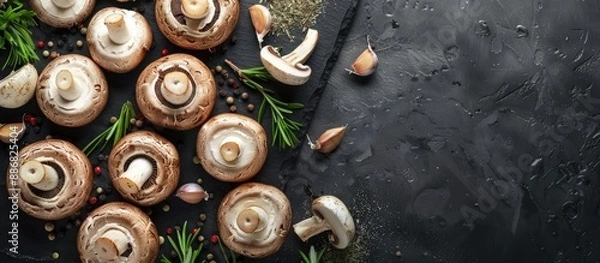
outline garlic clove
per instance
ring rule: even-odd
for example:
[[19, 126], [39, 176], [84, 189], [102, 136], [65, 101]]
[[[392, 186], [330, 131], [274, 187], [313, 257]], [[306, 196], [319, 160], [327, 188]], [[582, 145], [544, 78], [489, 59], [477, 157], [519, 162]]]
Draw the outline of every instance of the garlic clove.
[[329, 153], [336, 149], [340, 144], [346, 129], [348, 125], [344, 125], [344, 126], [333, 128], [326, 130], [314, 143], [310, 138], [307, 133], [308, 143], [311, 149], [317, 151], [321, 153]]
[[368, 46], [356, 59], [352, 65], [352, 69], [345, 69], [351, 74], [362, 76], [366, 76], [370, 75], [374, 72], [378, 65], [378, 59], [377, 55], [373, 50], [371, 45], [369, 36], [367, 36], [367, 42]]
[[264, 6], [259, 4], [255, 4], [249, 8], [249, 12], [252, 24], [255, 30], [257, 38], [259, 43], [259, 47], [262, 48], [262, 44], [264, 36], [270, 31], [271, 25], [271, 15], [269, 10]]
[[209, 195], [199, 184], [191, 182], [193, 183], [188, 183], [181, 186], [177, 191], [175, 195], [185, 202], [191, 204], [196, 204], [202, 201], [202, 200], [207, 201], [209, 197]]
[[20, 139], [22, 138], [25, 132], [26, 128], [25, 122], [24, 120], [20, 123], [16, 123], [0, 124], [0, 141], [7, 144], [11, 143], [11, 144], [15, 143]]

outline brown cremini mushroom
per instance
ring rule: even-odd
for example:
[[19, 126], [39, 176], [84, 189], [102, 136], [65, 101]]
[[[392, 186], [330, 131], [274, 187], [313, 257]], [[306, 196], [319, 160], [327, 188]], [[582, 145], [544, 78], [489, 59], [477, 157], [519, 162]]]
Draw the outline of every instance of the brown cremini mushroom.
[[89, 58], [81, 55], [73, 54], [69, 54], [57, 58], [50, 62], [41, 73], [37, 84], [36, 95], [38, 105], [46, 117], [58, 125], [70, 127], [80, 127], [93, 121], [101, 112], [104, 108], [108, 100], [108, 85], [101, 69]]
[[143, 70], [138, 79], [136, 86], [136, 98], [138, 107], [147, 120], [158, 126], [176, 130], [188, 130], [199, 126], [208, 118], [214, 106], [216, 99], [216, 86], [214, 78], [208, 68], [203, 62], [191, 55], [178, 53], [166, 56], [154, 61]]
[[256, 175], [262, 167], [266, 159], [268, 152], [268, 147], [266, 134], [262, 126], [257, 122], [251, 118], [240, 114], [228, 113], [223, 113], [215, 116], [208, 120], [201, 128], [198, 134], [196, 146], [196, 152], [205, 171], [214, 177], [222, 181], [231, 182], [239, 182], [247, 180]]
[[178, 46], [189, 49], [199, 50], [211, 48], [215, 47], [224, 42], [233, 31], [237, 23], [239, 15], [239, 0], [156, 0], [155, 10], [156, 20], [161, 32], [173, 43]]
[[89, 263], [96, 262], [133, 262], [146, 263], [155, 262], [158, 256], [159, 249], [159, 237], [155, 225], [143, 211], [133, 205], [123, 202], [111, 202], [100, 207], [92, 211], [82, 223], [79, 230], [77, 240], [77, 245], [81, 262]]
[[82, 23], [92, 12], [95, 4], [95, 0], [88, 0], [84, 1], [80, 0], [30, 0], [30, 4], [32, 9], [40, 20], [46, 24], [58, 28], [68, 28]]
[[143, 206], [148, 206], [156, 204], [164, 200], [176, 189], [180, 176], [180, 168], [179, 155], [174, 145], [166, 139], [154, 133], [147, 131], [137, 131], [124, 136], [113, 148], [110, 153], [108, 162], [109, 168], [109, 176], [116, 190], [127, 200]]
[[334, 196], [326, 195], [313, 200], [311, 209], [313, 213], [313, 216], [293, 225], [294, 230], [301, 240], [306, 241], [311, 237], [326, 231], [331, 231], [329, 235], [329, 240], [333, 246], [339, 249], [343, 249], [347, 247], [355, 236], [355, 226], [354, 221], [347, 207], [341, 200]]
[[91, 19], [86, 37], [92, 59], [99, 65], [106, 70], [118, 73], [125, 73], [130, 71], [139, 65], [152, 45], [152, 34], [150, 26], [145, 18], [140, 14], [134, 11], [113, 7], [108, 7], [98, 11]]
[[49, 139], [36, 142], [28, 145], [19, 151], [18, 167], [9, 166], [6, 184], [9, 196], [18, 199], [18, 207], [26, 213], [36, 218], [47, 220], [58, 220], [69, 216], [80, 210], [85, 204], [92, 188], [93, 180], [92, 167], [87, 156], [74, 145], [66, 141], [55, 139]]
[[232, 250], [247, 257], [258, 258], [265, 257], [274, 253], [282, 246], [289, 230], [291, 218], [291, 206], [285, 194], [275, 187], [259, 183], [245, 183], [230, 191], [223, 199], [218, 210], [218, 230], [224, 244]]

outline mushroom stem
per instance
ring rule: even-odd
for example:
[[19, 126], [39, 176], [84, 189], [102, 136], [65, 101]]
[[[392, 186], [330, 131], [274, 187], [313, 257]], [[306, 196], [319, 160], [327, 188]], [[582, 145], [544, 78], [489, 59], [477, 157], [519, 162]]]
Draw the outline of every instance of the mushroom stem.
[[236, 161], [240, 154], [240, 147], [238, 143], [232, 141], [228, 141], [230, 142], [223, 143], [220, 148], [220, 153], [222, 158], [227, 162], [231, 162]]
[[52, 0], [52, 2], [55, 6], [59, 8], [66, 9], [74, 5], [76, 1], [77, 0]]
[[74, 85], [74, 80], [71, 72], [67, 68], [59, 71], [55, 77], [55, 85], [57, 86], [59, 95], [65, 100], [69, 101], [73, 101], [77, 99], [81, 96], [82, 90], [76, 85]]
[[48, 191], [53, 189], [57, 187], [59, 181], [59, 177], [57, 171], [52, 167], [41, 163], [40, 161], [26, 161], [19, 169], [19, 177], [24, 181], [31, 185], [37, 189], [44, 191]]
[[239, 213], [236, 220], [237, 226], [244, 232], [249, 234], [259, 232], [263, 230], [266, 226], [267, 219], [267, 215], [264, 209], [256, 206], [251, 206], [246, 208]]
[[145, 158], [135, 158], [129, 165], [127, 169], [118, 179], [118, 183], [123, 191], [129, 194], [134, 194], [140, 191], [145, 182], [149, 179], [153, 172], [153, 166], [151, 162]]
[[118, 258], [120, 256], [129, 249], [128, 239], [126, 235], [122, 231], [111, 229], [104, 233], [101, 237], [97, 239], [94, 245], [94, 249], [100, 259], [107, 260]]
[[314, 236], [318, 234], [331, 229], [327, 221], [320, 217], [316, 216], [311, 217], [306, 219], [293, 225], [294, 230], [301, 240], [305, 241]]
[[302, 43], [295, 48], [292, 52], [282, 57], [282, 59], [289, 63], [291, 65], [303, 64], [309, 58], [313, 51], [316, 46], [318, 39], [318, 31], [313, 29], [308, 29], [307, 34]]
[[123, 44], [129, 41], [131, 37], [128, 30], [126, 22], [122, 13], [115, 13], [109, 15], [104, 19], [104, 23], [107, 27], [109, 39], [113, 42], [117, 44]]
[[200, 25], [204, 19], [209, 13], [209, 0], [181, 0], [181, 10], [185, 18], [186, 24], [189, 27], [195, 30], [199, 29]]
[[188, 77], [184, 72], [177, 71], [173, 71], [168, 73], [164, 76], [163, 82], [161, 86], [161, 92], [164, 98], [169, 102], [175, 105], [179, 105], [183, 104], [189, 100], [192, 95], [192, 85]]

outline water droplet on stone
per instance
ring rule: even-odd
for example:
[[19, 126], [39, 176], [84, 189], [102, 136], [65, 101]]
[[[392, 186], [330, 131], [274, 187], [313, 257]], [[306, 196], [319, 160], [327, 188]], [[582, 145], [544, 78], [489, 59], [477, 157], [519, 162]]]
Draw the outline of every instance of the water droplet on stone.
[[391, 17], [394, 15], [395, 11], [396, 0], [386, 0], [383, 6], [383, 12], [384, 12], [386, 16]]
[[563, 203], [562, 209], [563, 213], [567, 218], [572, 219], [576, 219], [579, 213], [578, 208], [576, 204], [572, 202], [568, 202], [564, 204]]
[[459, 48], [456, 46], [450, 46], [444, 50], [444, 55], [447, 60], [450, 61], [456, 60], [459, 56]]
[[475, 30], [475, 34], [479, 36], [486, 37], [490, 36], [491, 35], [491, 31], [489, 27], [489, 26], [485, 20], [480, 20], [479, 19], [478, 24]]
[[528, 31], [526, 27], [522, 25], [517, 25], [516, 28], [517, 37], [520, 38], [527, 37], [528, 35]]

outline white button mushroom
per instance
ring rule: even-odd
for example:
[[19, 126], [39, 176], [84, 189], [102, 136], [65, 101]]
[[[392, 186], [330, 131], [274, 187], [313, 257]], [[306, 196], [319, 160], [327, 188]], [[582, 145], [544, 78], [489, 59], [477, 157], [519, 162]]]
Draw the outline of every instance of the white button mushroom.
[[82, 23], [91, 13], [95, 5], [95, 0], [88, 0], [84, 1], [78, 0], [30, 0], [31, 7], [41, 21], [53, 27], [60, 28], [68, 28]]
[[68, 54], [55, 59], [48, 64], [40, 74], [36, 94], [38, 105], [46, 117], [53, 122], [62, 126], [71, 127], [79, 127], [87, 124], [93, 121], [103, 110], [108, 100], [108, 85], [102, 70], [90, 59], [84, 56], [75, 54]]
[[180, 168], [179, 155], [174, 145], [166, 139], [152, 132], [146, 131], [136, 131], [128, 134], [122, 138], [113, 148], [110, 153], [108, 165], [109, 169], [109, 176], [116, 190], [126, 199], [139, 205], [148, 206], [156, 204], [164, 200], [175, 191], [180, 177]]
[[231, 182], [241, 182], [249, 179], [256, 175], [262, 167], [266, 159], [268, 152], [267, 140], [265, 131], [259, 123], [252, 119], [243, 115], [230, 113], [223, 113], [215, 116], [208, 120], [201, 128], [198, 134], [196, 148], [197, 155], [201, 164], [207, 173], [216, 178], [222, 181]]
[[145, 212], [134, 206], [124, 202], [114, 202], [103, 205], [92, 211], [80, 226], [77, 238], [77, 245], [81, 262], [129, 262], [150, 263], [156, 262], [159, 251], [159, 238], [157, 230], [154, 224]]
[[97, 12], [90, 21], [86, 38], [92, 59], [103, 68], [109, 71], [119, 73], [125, 73], [131, 71], [139, 65], [152, 45], [153, 38], [150, 26], [146, 19], [140, 14], [130, 10], [113, 7], [107, 7]]
[[[85, 205], [93, 184], [93, 173], [91, 164], [87, 156], [74, 145], [66, 141], [55, 139], [47, 139], [30, 144], [19, 151], [18, 161], [19, 159], [18, 171], [10, 171], [10, 175], [6, 176], [6, 186], [10, 196], [17, 195], [20, 209], [33, 217], [46, 220], [58, 220], [69, 216], [77, 212]], [[18, 178], [12, 176], [18, 174]]]
[[319, 36], [317, 31], [313, 29], [308, 29], [307, 35], [299, 46], [290, 53], [284, 56], [280, 55], [276, 48], [270, 45], [264, 46], [261, 50], [260, 55], [262, 63], [267, 70], [274, 78], [282, 83], [290, 85], [301, 85], [307, 82], [310, 77], [312, 71], [310, 67], [303, 64], [310, 56], [316, 46]]
[[311, 237], [326, 231], [330, 231], [329, 240], [336, 248], [343, 249], [347, 247], [352, 240], [355, 234], [355, 225], [352, 217], [349, 211], [343, 202], [335, 196], [325, 195], [313, 200], [311, 209], [313, 213], [312, 217], [295, 224], [293, 226], [295, 233], [299, 236], [301, 240], [306, 241]]
[[147, 120], [158, 126], [178, 130], [188, 130], [199, 126], [207, 120], [216, 102], [216, 85], [213, 75], [203, 62], [191, 55], [179, 53], [165, 56], [149, 64], [141, 73], [136, 84], [136, 99], [138, 107]]
[[0, 81], [0, 107], [5, 108], [17, 108], [24, 105], [34, 96], [38, 75], [36, 68], [31, 64], [27, 64], [13, 72]]
[[160, 30], [166, 37], [170, 41], [176, 45], [187, 49], [202, 50], [218, 46], [225, 41], [234, 30], [238, 20], [239, 14], [239, 0], [156, 0], [155, 11], [157, 24]]
[[227, 194], [223, 199], [218, 210], [218, 225], [219, 233], [225, 245], [234, 251], [245, 256], [255, 258], [260, 258], [265, 257], [274, 253], [281, 247], [284, 241], [291, 223], [291, 206], [285, 194], [275, 187], [259, 183], [247, 183], [239, 186]]

